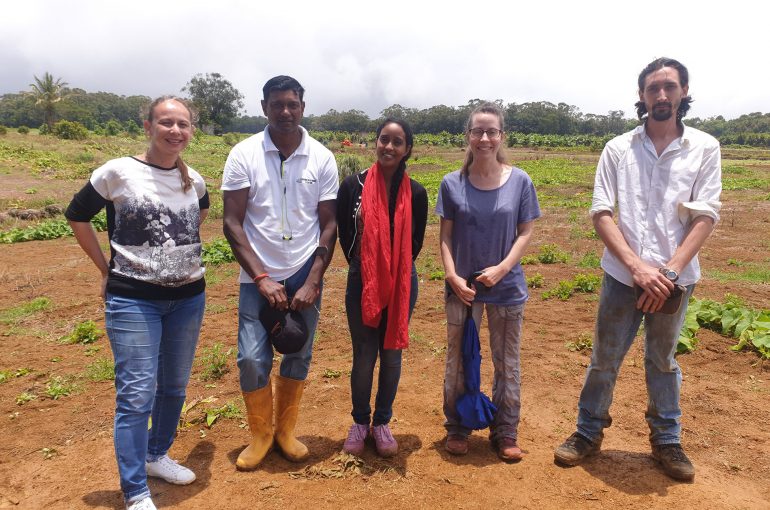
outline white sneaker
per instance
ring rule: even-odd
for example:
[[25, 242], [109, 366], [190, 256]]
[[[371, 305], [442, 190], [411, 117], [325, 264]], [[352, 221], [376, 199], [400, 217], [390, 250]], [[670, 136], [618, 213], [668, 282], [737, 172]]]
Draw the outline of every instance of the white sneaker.
[[131, 503], [126, 504], [126, 510], [157, 510], [150, 497], [146, 497], [142, 499]]
[[196, 479], [196, 475], [189, 469], [179, 464], [167, 455], [164, 455], [153, 462], [146, 462], [146, 470], [148, 476], [161, 478], [169, 483], [179, 485], [186, 485], [191, 483]]

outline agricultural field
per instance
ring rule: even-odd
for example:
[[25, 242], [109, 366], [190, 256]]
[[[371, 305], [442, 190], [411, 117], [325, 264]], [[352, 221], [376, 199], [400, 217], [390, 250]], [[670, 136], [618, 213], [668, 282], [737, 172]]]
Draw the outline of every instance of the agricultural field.
[[[442, 388], [445, 346], [442, 269], [438, 248], [438, 220], [431, 212], [424, 249], [417, 261], [420, 284], [392, 427], [401, 452], [391, 460], [380, 459], [369, 446], [361, 458], [342, 455], [341, 448], [350, 423], [351, 348], [343, 304], [347, 265], [338, 250], [326, 276], [321, 318], [297, 431], [312, 453], [307, 463], [293, 464], [272, 452], [259, 470], [247, 474], [235, 471], [235, 459], [249, 439], [235, 362], [239, 270], [222, 239], [220, 177], [231, 140], [201, 135], [186, 149], [186, 161], [206, 177], [212, 200], [211, 213], [202, 228], [207, 264], [207, 308], [187, 400], [171, 456], [193, 469], [199, 480], [182, 488], [151, 479], [153, 498], [159, 508], [353, 508], [365, 505], [372, 508], [654, 508], [765, 509], [770, 507], [770, 339], [770, 151], [727, 147], [723, 151], [724, 187], [722, 220], [700, 254], [704, 272], [681, 343], [683, 444], [698, 470], [693, 484], [682, 484], [665, 477], [650, 457], [644, 413], [646, 406], [643, 347], [637, 340], [621, 369], [602, 454], [582, 466], [564, 469], [553, 464], [553, 449], [574, 430], [577, 399], [591, 351], [601, 247], [587, 215], [598, 152], [589, 148], [513, 147], [507, 151], [512, 162], [533, 176], [543, 212], [524, 262], [532, 293], [526, 309], [522, 347], [522, 418], [518, 439], [527, 456], [519, 464], [500, 463], [483, 432], [472, 435], [469, 455], [451, 458], [443, 449]], [[0, 417], [4, 439], [0, 445], [0, 508], [122, 509], [112, 438], [114, 399], [111, 352], [106, 338], [96, 270], [76, 244], [60, 212], [95, 167], [113, 157], [143, 152], [143, 140], [93, 135], [83, 142], [9, 131], [0, 138]], [[463, 149], [448, 145], [418, 145], [408, 170], [428, 188], [432, 210], [442, 175], [460, 166]], [[362, 165], [373, 161], [373, 148], [343, 147], [330, 143], [337, 156]], [[482, 390], [490, 392], [492, 363], [482, 328]], [[107, 249], [107, 233], [98, 234]]]

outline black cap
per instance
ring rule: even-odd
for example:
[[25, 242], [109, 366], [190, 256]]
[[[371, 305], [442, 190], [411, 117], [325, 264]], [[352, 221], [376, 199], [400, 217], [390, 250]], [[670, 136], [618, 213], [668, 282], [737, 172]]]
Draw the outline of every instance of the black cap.
[[282, 354], [292, 354], [300, 351], [304, 346], [307, 340], [308, 334], [308, 329], [304, 318], [299, 311], [291, 310], [282, 311], [267, 305], [260, 313], [260, 320], [267, 333], [269, 339], [273, 345], [276, 351]]

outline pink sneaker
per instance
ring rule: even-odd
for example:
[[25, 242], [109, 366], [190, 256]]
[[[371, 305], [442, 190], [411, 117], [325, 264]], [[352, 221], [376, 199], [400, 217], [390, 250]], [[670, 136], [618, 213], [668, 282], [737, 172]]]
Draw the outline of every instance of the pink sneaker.
[[389, 428], [388, 424], [373, 426], [372, 431], [375, 441], [376, 449], [379, 455], [383, 457], [390, 457], [396, 455], [398, 451], [398, 443], [394, 438]]
[[343, 446], [343, 451], [353, 455], [360, 456], [364, 449], [365, 440], [369, 432], [369, 426], [354, 423], [350, 428], [346, 439]]

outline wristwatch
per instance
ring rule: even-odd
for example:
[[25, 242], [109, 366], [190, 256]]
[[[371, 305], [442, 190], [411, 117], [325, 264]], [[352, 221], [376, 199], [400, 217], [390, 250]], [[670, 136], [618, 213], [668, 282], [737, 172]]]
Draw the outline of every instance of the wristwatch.
[[659, 272], [672, 282], [676, 282], [678, 280], [679, 276], [679, 275], [676, 271], [666, 267], [661, 267], [660, 269], [659, 267]]
[[316, 249], [314, 253], [314, 257], [321, 257], [325, 260], [326, 257], [329, 251], [327, 246], [319, 245]]

